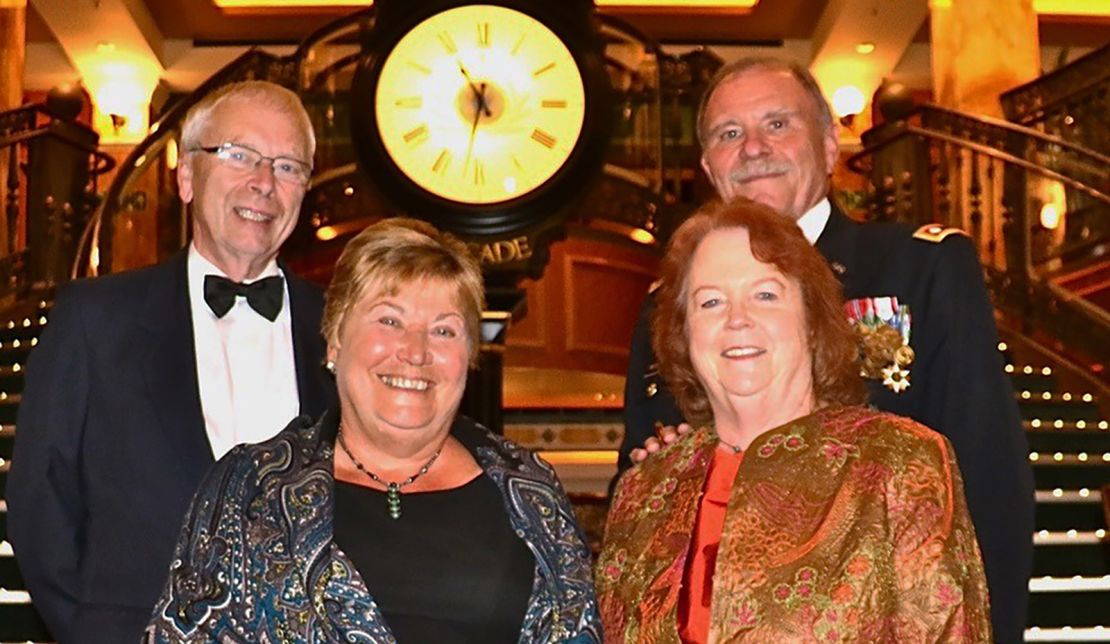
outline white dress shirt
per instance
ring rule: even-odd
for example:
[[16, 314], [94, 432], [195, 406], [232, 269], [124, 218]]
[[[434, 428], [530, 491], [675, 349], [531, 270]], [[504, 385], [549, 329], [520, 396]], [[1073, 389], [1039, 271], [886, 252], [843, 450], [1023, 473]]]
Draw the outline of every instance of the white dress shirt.
[[799, 218], [796, 223], [801, 229], [805, 237], [811, 245], [815, 244], [820, 235], [823, 231], [827, 224], [831, 214], [831, 204], [827, 198], [822, 200]]
[[[188, 289], [192, 317], [200, 400], [208, 438], [214, 456], [217, 460], [237, 444], [261, 442], [277, 434], [300, 412], [292, 336], [288, 285], [285, 281], [282, 309], [273, 323], [251, 308], [244, 297], [237, 297], [235, 303], [224, 317], [218, 319], [204, 300], [204, 278], [210, 274], [226, 277], [225, 273], [205, 258], [190, 244], [187, 261]], [[271, 262], [256, 279], [282, 274], [275, 260]]]

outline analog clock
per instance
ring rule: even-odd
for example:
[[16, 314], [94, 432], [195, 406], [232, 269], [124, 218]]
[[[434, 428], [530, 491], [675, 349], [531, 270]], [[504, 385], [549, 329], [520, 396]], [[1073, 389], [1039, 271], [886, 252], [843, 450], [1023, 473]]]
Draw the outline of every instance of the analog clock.
[[390, 157], [411, 180], [429, 192], [452, 201], [480, 204], [507, 201], [531, 191], [549, 179], [569, 157], [581, 132], [585, 114], [583, 79], [569, 49], [549, 28], [524, 13], [501, 6], [473, 5], [450, 9], [425, 20], [403, 36], [384, 62], [374, 98], [377, 128]]
[[570, 176], [574, 166], [599, 168], [600, 153], [590, 101], [600, 98], [592, 68], [600, 67], [584, 53], [592, 47], [577, 45], [534, 14], [505, 5], [469, 4], [448, 7], [407, 26], [360, 70], [354, 93], [370, 105], [353, 105], [354, 134], [368, 172], [408, 209], [420, 208], [426, 216], [442, 210], [477, 224], [475, 216], [485, 222], [512, 228], [512, 220]]

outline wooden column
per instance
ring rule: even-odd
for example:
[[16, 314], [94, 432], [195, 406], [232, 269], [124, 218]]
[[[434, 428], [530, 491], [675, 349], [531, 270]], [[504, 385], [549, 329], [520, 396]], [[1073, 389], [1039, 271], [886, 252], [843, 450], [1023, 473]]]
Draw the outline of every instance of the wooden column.
[[[26, 31], [26, 0], [0, 0], [0, 112], [22, 105]], [[10, 150], [0, 150], [0, 256], [6, 255], [15, 247], [12, 243], [18, 240], [9, 240], [9, 229], [6, 205], [8, 192], [7, 180], [9, 169]]]

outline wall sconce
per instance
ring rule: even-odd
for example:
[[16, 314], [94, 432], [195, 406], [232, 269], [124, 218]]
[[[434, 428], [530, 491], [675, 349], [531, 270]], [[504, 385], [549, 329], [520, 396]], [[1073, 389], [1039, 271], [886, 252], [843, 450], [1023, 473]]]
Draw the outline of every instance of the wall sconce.
[[849, 128], [855, 116], [862, 112], [866, 104], [866, 99], [862, 91], [854, 85], [844, 85], [835, 90], [831, 101], [833, 110], [841, 123]]
[[832, 96], [831, 105], [834, 113], [838, 118], [841, 125], [851, 130], [856, 118], [864, 109], [866, 105], [866, 99], [862, 91], [854, 85], [844, 85], [835, 90]]

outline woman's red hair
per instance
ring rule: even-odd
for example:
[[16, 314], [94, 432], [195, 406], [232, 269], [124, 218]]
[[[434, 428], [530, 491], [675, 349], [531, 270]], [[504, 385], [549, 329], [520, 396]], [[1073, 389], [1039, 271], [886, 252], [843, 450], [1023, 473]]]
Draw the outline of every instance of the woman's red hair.
[[661, 283], [655, 295], [657, 305], [652, 320], [652, 342], [659, 364], [659, 371], [668, 384], [688, 422], [697, 425], [712, 422], [712, 412], [706, 390], [696, 375], [690, 355], [687, 323], [688, 281], [692, 260], [699, 245], [711, 233], [720, 229], [743, 228], [748, 231], [753, 256], [760, 261], [772, 265], [799, 285], [803, 296], [808, 343], [812, 358], [813, 388], [818, 404], [861, 404], [867, 397], [860, 374], [858, 340], [845, 315], [841, 287], [824, 258], [805, 238], [795, 222], [766, 206], [741, 198], [727, 203], [715, 202], [702, 207], [676, 230], [667, 247], [662, 264]]

